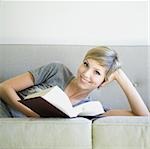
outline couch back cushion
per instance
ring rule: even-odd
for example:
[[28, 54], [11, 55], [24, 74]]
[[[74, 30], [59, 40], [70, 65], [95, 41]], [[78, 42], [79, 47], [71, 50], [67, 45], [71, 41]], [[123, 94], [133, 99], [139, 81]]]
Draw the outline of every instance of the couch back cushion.
[[[80, 45], [0, 45], [0, 82], [1, 82], [9, 78], [40, 66], [48, 63], [55, 62], [59, 62], [63, 63], [69, 67], [74, 74], [76, 74], [77, 69], [79, 65], [82, 61], [85, 54], [89, 49], [96, 46]], [[150, 96], [149, 83], [148, 85], [149, 80], [148, 69], [149, 68], [148, 63], [148, 46], [110, 46], [118, 52], [123, 69], [131, 80], [141, 95], [148, 107], [150, 107], [149, 94]], [[95, 99], [99, 99], [102, 103], [107, 105], [113, 108], [129, 108], [128, 103], [124, 94], [119, 87], [115, 82], [114, 82], [105, 87], [93, 92], [92, 95]]]

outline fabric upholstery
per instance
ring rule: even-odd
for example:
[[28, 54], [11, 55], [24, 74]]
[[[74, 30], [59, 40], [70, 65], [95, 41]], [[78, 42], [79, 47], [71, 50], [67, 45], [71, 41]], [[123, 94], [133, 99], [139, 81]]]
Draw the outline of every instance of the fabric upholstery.
[[150, 117], [133, 117], [123, 116], [125, 117], [117, 116], [110, 116], [112, 117], [107, 117], [95, 120], [93, 124], [93, 149], [138, 149], [150, 149], [150, 142], [149, 144], [150, 136]]
[[67, 119], [53, 119], [49, 118], [49, 119], [45, 118], [41, 119], [27, 118], [0, 118], [0, 149], [92, 149], [91, 128], [91, 121], [83, 118]]

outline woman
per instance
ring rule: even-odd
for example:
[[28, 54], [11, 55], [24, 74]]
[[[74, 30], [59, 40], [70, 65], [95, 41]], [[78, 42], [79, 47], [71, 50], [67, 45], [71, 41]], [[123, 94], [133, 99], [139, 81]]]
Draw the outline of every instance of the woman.
[[109, 110], [104, 113], [105, 116], [112, 115], [137, 115], [146, 116], [150, 115], [148, 110], [142, 99], [126, 75], [121, 68], [118, 59], [117, 53], [113, 50], [107, 47], [102, 46], [98, 47], [92, 49], [88, 51], [84, 58], [83, 62], [78, 69], [76, 77], [72, 74], [68, 68], [62, 64], [54, 63], [46, 65], [34, 70], [32, 70], [23, 74], [8, 80], [7, 80], [0, 84], [0, 98], [8, 105], [10, 112], [13, 117], [19, 117], [24, 115], [30, 117], [39, 117], [39, 115], [19, 102], [17, 101], [25, 97], [25, 96], [34, 92], [38, 92], [39, 90], [48, 88], [57, 85], [67, 94], [73, 106], [74, 105], [81, 104], [90, 100], [89, 93], [95, 89], [99, 88], [115, 80], [120, 86], [126, 95], [132, 111], [122, 110]]

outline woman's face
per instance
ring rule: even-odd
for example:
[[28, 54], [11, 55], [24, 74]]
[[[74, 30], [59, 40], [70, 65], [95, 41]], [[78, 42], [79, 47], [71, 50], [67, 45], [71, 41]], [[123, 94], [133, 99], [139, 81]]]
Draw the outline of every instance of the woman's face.
[[106, 68], [102, 66], [100, 66], [100, 64], [95, 60], [91, 59], [87, 59], [85, 60], [84, 60], [82, 64], [80, 66], [77, 72], [77, 83], [78, 85], [81, 89], [92, 90], [100, 86], [101, 84], [104, 80], [106, 73]]

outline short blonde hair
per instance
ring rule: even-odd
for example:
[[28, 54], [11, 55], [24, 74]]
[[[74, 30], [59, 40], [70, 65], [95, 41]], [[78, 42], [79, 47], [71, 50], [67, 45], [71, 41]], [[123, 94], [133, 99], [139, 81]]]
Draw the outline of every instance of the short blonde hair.
[[91, 59], [95, 60], [102, 66], [106, 67], [107, 71], [106, 74], [106, 78], [104, 79], [108, 80], [107, 79], [112, 72], [113, 74], [113, 72], [121, 67], [121, 65], [119, 61], [117, 52], [114, 50], [105, 46], [99, 46], [94, 48], [93, 48], [89, 50], [85, 56], [84, 60], [87, 59]]

